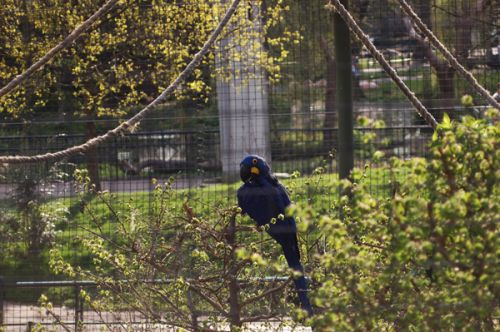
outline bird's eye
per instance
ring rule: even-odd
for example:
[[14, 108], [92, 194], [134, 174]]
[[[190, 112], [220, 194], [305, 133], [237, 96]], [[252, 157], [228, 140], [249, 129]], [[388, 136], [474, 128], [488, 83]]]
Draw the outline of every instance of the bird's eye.
[[255, 166], [258, 162], [258, 161], [255, 157], [252, 161], [252, 162]]

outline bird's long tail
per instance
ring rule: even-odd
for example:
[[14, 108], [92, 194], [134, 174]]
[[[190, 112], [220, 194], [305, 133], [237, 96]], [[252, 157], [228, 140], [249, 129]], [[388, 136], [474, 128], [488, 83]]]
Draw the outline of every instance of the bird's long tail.
[[293, 236], [289, 236], [285, 239], [279, 239], [282, 241], [279, 241], [283, 249], [284, 254], [288, 264], [290, 268], [302, 274], [298, 277], [295, 277], [294, 280], [295, 287], [301, 304], [302, 309], [308, 312], [309, 317], [313, 315], [313, 310], [308, 295], [308, 284], [306, 279], [304, 275], [304, 270], [302, 265], [300, 262], [300, 253], [297, 240], [296, 234], [293, 234]]
[[308, 288], [307, 281], [304, 275], [294, 279], [294, 281], [295, 287], [301, 304], [302, 310], [303, 308], [307, 312], [309, 316], [313, 316], [313, 310], [309, 298], [307, 294], [308, 292]]

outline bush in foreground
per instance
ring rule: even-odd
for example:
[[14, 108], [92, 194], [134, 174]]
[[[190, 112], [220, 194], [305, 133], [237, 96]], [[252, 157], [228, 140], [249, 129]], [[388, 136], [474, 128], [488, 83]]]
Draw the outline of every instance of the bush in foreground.
[[431, 156], [429, 160], [415, 159], [407, 161], [393, 160], [391, 166], [396, 180], [398, 172], [407, 171], [404, 182], [393, 181], [393, 196], [385, 199], [372, 196], [362, 182], [343, 182], [343, 190], [348, 193], [341, 197], [338, 205], [340, 218], [327, 215], [321, 219], [320, 228], [326, 236], [329, 251], [320, 257], [323, 268], [314, 275], [321, 285], [315, 293], [315, 302], [323, 312], [315, 318], [318, 329], [341, 331], [402, 330], [428, 331], [447, 330], [491, 331], [498, 327], [495, 322], [500, 313], [498, 300], [500, 296], [499, 273], [500, 241], [498, 223], [500, 219], [500, 157], [498, 111], [489, 111], [488, 116], [480, 121], [467, 116], [459, 123], [452, 123], [447, 116], [437, 130], [431, 145]]
[[[334, 205], [337, 211], [319, 217], [309, 209], [300, 206], [295, 211], [302, 232], [323, 233], [326, 241], [311, 262], [320, 264], [312, 269], [313, 301], [318, 308], [317, 313], [310, 321], [318, 331], [387, 330], [494, 330], [499, 313], [498, 260], [500, 252], [497, 222], [500, 218], [499, 193], [500, 163], [498, 111], [491, 111], [485, 119], [479, 120], [467, 117], [457, 124], [445, 117], [431, 144], [430, 159], [392, 160], [388, 167], [392, 175], [392, 194], [384, 197], [372, 195], [362, 177], [352, 182], [344, 181], [340, 184], [344, 193]], [[147, 212], [130, 205], [128, 210], [114, 211], [111, 203], [108, 208], [117, 224], [112, 235], [99, 228], [110, 214], [93, 214], [89, 206], [87, 213], [94, 225], [82, 242], [93, 258], [93, 269], [83, 269], [67, 264], [54, 250], [52, 268], [73, 278], [92, 280], [98, 284], [98, 292], [81, 294], [95, 312], [121, 314], [125, 309], [138, 312], [152, 324], [160, 323], [192, 330], [217, 329], [226, 324], [236, 331], [248, 321], [281, 319], [293, 311], [285, 282], [275, 281], [265, 284], [256, 281], [263, 276], [283, 274], [285, 265], [259, 234], [242, 224], [235, 208], [221, 209], [214, 214], [215, 218], [199, 217], [187, 203], [181, 213], [168, 204], [174, 200], [168, 187], [158, 186], [152, 210]], [[143, 282], [154, 279], [164, 280], [158, 284]], [[302, 188], [293, 188], [299, 196]], [[108, 201], [105, 193], [98, 198]]]
[[[286, 264], [268, 249], [270, 239], [261, 237], [256, 227], [246, 226], [242, 221], [239, 208], [221, 208], [212, 212], [211, 217], [201, 218], [186, 201], [181, 207], [173, 205], [176, 193], [168, 184], [156, 186], [150, 211], [133, 206], [133, 201], [126, 209], [116, 210], [113, 206], [113, 197], [106, 193], [96, 193], [96, 198], [102, 202], [109, 213], [94, 210], [93, 204], [86, 206], [84, 214], [90, 219], [85, 235], [80, 236], [82, 250], [87, 250], [92, 265], [82, 267], [69, 263], [58, 249], [51, 250], [51, 267], [54, 272], [73, 279], [91, 281], [97, 285], [97, 291], [82, 291], [81, 295], [86, 307], [98, 314], [101, 324], [113, 330], [116, 321], [123, 322], [119, 328], [131, 328], [131, 323], [138, 321], [152, 329], [160, 325], [174, 327], [192, 331], [219, 330], [222, 326], [237, 330], [250, 322], [273, 320], [274, 327], [284, 324], [284, 313], [293, 312], [294, 304], [288, 304], [295, 294], [288, 278], [264, 278], [264, 276], [287, 275]], [[43, 296], [42, 303], [57, 324], [63, 324], [49, 302], [50, 298]], [[101, 226], [109, 222], [110, 217], [115, 225], [112, 232]], [[92, 190], [91, 184], [87, 189]]]

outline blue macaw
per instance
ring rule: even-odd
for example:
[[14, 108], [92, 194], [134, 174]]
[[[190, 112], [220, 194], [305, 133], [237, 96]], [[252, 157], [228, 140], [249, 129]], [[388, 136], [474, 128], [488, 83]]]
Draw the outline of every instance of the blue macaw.
[[[307, 293], [307, 284], [304, 275], [304, 269], [300, 262], [300, 253], [297, 238], [297, 229], [294, 217], [285, 215], [285, 210], [291, 203], [285, 188], [283, 186], [271, 172], [270, 168], [266, 161], [261, 157], [256, 155], [249, 155], [242, 160], [240, 164], [240, 175], [241, 179], [244, 183], [239, 189], [237, 193], [239, 207], [242, 209], [242, 213], [248, 215], [260, 226], [269, 225], [268, 234], [282, 246], [284, 255], [290, 268], [301, 273], [300, 277], [294, 278], [295, 285], [302, 308], [307, 311], [309, 315], [314, 314]], [[278, 218], [281, 213], [285, 217], [282, 219]], [[277, 219], [275, 223], [270, 223], [273, 218]]]

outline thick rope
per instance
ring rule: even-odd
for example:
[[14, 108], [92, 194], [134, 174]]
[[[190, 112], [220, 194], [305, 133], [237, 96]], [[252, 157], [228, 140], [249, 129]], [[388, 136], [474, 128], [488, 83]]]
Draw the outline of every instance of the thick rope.
[[17, 76], [6, 85], [0, 89], [0, 98], [13, 90], [54, 57], [57, 53], [70, 45], [86, 31], [91, 27], [93, 23], [107, 13], [117, 4], [119, 0], [109, 0], [90, 17], [70, 33], [66, 38], [53, 48], [21, 74]]
[[364, 45], [365, 45], [372, 55], [379, 63], [409, 100], [413, 105], [418, 113], [431, 127], [435, 129], [437, 125], [437, 122], [434, 117], [430, 114], [426, 108], [408, 87], [399, 76], [394, 68], [386, 60], [382, 53], [380, 53], [367, 36], [357, 24], [354, 19], [341, 3], [339, 0], [330, 0], [330, 5], [334, 5], [335, 9], [347, 24], [351, 30]]
[[484, 87], [480, 85], [473, 75], [463, 67], [453, 55], [438, 39], [414, 11], [410, 5], [404, 0], [398, 0], [403, 10], [412, 20], [431, 43], [437, 49], [442, 53], [449, 64], [456, 70], [471, 84], [473, 88], [489, 102], [489, 104], [500, 110], [500, 103], [496, 101]]
[[82, 144], [75, 146], [56, 152], [43, 154], [32, 156], [0, 156], [0, 163], [28, 163], [59, 160], [76, 154], [83, 153], [114, 137], [128, 133], [149, 113], [179, 86], [182, 81], [186, 79], [200, 62], [205, 54], [207, 53], [231, 18], [235, 11], [241, 0], [233, 0], [231, 5], [218, 25], [198, 53], [197, 52], [191, 61], [179, 75], [158, 97], [145, 107], [138, 113], [127, 121], [121, 124], [115, 128], [100, 136], [93, 138]]

